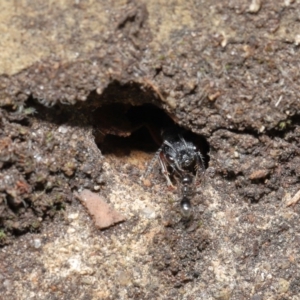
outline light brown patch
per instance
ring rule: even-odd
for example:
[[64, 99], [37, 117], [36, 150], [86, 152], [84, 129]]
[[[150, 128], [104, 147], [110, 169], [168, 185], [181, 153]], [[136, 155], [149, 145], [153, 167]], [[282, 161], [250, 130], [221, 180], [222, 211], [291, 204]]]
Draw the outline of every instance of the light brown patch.
[[125, 217], [120, 214], [109, 205], [107, 203], [103, 197], [99, 195], [88, 190], [83, 190], [82, 192], [76, 195], [81, 202], [87, 209], [89, 214], [91, 215], [96, 227], [100, 229], [107, 228], [117, 223], [125, 221]]
[[269, 172], [268, 170], [258, 170], [254, 171], [254, 172], [250, 174], [249, 179], [252, 180], [258, 179], [262, 179], [268, 176]]

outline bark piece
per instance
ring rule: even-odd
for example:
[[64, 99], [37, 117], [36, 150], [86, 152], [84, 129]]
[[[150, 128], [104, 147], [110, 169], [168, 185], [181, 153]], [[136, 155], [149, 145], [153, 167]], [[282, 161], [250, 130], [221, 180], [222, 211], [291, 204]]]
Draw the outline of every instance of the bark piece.
[[84, 190], [76, 195], [81, 202], [87, 209], [89, 214], [91, 215], [96, 227], [100, 229], [104, 229], [109, 227], [117, 223], [125, 221], [125, 217], [119, 213], [106, 202], [104, 197], [101, 196], [88, 190]]
[[269, 171], [267, 170], [257, 170], [253, 172], [252, 172], [249, 177], [250, 180], [262, 179], [268, 176], [269, 175]]

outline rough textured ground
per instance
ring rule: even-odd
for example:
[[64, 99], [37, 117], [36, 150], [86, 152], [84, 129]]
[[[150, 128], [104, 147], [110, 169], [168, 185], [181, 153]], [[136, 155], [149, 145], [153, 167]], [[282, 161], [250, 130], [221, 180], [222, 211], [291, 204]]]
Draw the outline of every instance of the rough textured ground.
[[[65, 1], [46, 3], [42, 1], [6, 1], [1, 3], [0, 86], [0, 251], [0, 294], [3, 299], [246, 299], [256, 300], [282, 299], [300, 299], [299, 247], [300, 243], [299, 204], [294, 196], [300, 189], [300, 136], [298, 87], [300, 42], [299, 1], [245, 1], [159, 1]], [[197, 186], [197, 194], [193, 200], [195, 218], [188, 223], [182, 221], [179, 213], [177, 192], [168, 190], [162, 175], [156, 168], [145, 186], [139, 180], [157, 147], [153, 134], [173, 121], [198, 135], [206, 155], [207, 168], [203, 182]], [[82, 189], [88, 189], [101, 195], [126, 218], [125, 222], [104, 231], [96, 230], [88, 214], [74, 195]]]

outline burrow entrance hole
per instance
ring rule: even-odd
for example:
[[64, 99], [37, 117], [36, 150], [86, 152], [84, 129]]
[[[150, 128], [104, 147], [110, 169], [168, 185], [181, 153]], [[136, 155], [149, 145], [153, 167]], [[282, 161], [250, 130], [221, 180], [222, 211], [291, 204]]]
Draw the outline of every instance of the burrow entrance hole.
[[[148, 152], [154, 152], [159, 148], [163, 141], [161, 137], [161, 132], [166, 129], [173, 128], [179, 132], [183, 129], [175, 123], [163, 110], [152, 104], [145, 104], [136, 106], [120, 103], [106, 104], [95, 111], [96, 121], [94, 133], [95, 137], [95, 142], [103, 154], [128, 155], [133, 150], [138, 150]], [[189, 131], [185, 130], [185, 138], [192, 141], [202, 153], [204, 157], [206, 166], [207, 167], [209, 160], [209, 146], [205, 138]]]
[[[93, 132], [96, 144], [103, 154], [113, 154], [117, 156], [129, 155], [132, 150], [138, 150], [153, 154], [162, 144], [161, 132], [166, 129], [175, 127], [179, 130], [183, 130], [160, 106], [160, 102], [159, 98], [151, 88], [147, 88], [137, 83], [130, 83], [122, 85], [117, 82], [113, 82], [99, 95], [95, 92], [91, 92], [86, 102], [82, 103], [78, 103], [74, 106], [58, 105], [51, 108], [47, 108], [31, 100], [27, 103], [37, 108], [38, 112], [37, 116], [60, 125], [67, 123], [77, 126], [93, 126]], [[204, 158], [206, 167], [208, 167], [209, 157], [209, 145], [205, 137], [196, 134], [188, 130], [184, 129], [186, 138], [192, 141], [200, 150]]]
[[[93, 113], [93, 121], [95, 141], [97, 145], [103, 154], [128, 155], [133, 150], [138, 150], [148, 152], [155, 152], [161, 145], [163, 141], [161, 135], [162, 131], [170, 128], [174, 128], [179, 131], [183, 130], [164, 110], [159, 107], [159, 102], [153, 91], [151, 96], [148, 90], [141, 89], [138, 84], [130, 84], [123, 86], [114, 84], [108, 87], [101, 96], [102, 100], [106, 100], [105, 103], [98, 108]], [[206, 168], [208, 167], [209, 159], [209, 145], [205, 137], [196, 134], [188, 130], [184, 129], [184, 137], [194, 143], [201, 152], [204, 158]], [[108, 97], [113, 100], [113, 104], [107, 101]], [[128, 95], [130, 95], [130, 103], [128, 103]]]

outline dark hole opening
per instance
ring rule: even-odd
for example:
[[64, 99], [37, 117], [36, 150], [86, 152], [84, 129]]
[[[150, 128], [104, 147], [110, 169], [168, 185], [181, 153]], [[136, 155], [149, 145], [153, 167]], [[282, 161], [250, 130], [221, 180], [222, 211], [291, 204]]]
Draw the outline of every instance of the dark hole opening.
[[121, 137], [114, 135], [110, 134], [106, 135], [103, 141], [98, 142], [96, 136], [96, 142], [98, 146], [101, 150], [104, 155], [107, 154], [125, 155], [129, 155], [132, 150], [139, 150], [147, 152], [155, 152], [157, 149], [157, 145], [152, 139], [151, 135], [149, 133], [146, 128], [142, 128], [132, 133], [129, 137]]
[[[114, 111], [113, 107], [120, 110], [118, 115], [128, 114], [134, 124], [138, 124], [146, 116], [145, 124], [153, 116], [153, 120], [157, 123], [157, 127], [164, 128], [175, 123], [162, 109], [153, 104], [159, 103], [159, 97], [156, 93], [152, 85], [146, 83], [142, 84], [134, 82], [123, 84], [117, 81], [114, 81], [108, 85], [100, 96], [93, 90], [88, 97], [88, 101], [84, 102], [79, 101], [73, 106], [68, 106], [58, 103], [52, 107], [47, 107], [31, 96], [27, 99], [26, 106], [19, 110], [33, 109], [32, 113], [27, 112], [28, 115], [34, 115], [34, 117], [61, 125], [66, 123], [76, 126], [87, 126], [91, 125], [98, 127], [97, 113], [105, 111], [109, 112], [111, 117], [115, 115], [114, 120], [118, 116]], [[289, 132], [294, 130], [295, 126], [300, 124], [300, 114], [296, 114], [279, 123], [277, 127], [269, 130], [267, 134], [272, 137], [277, 137], [284, 138]], [[133, 149], [137, 149], [152, 152], [152, 150], [148, 139], [153, 140], [153, 135], [149, 135], [149, 131], [142, 130], [148, 138], [141, 134], [135, 138], [136, 133], [133, 133], [134, 137], [128, 138], [122, 143], [120, 138], [117, 139], [120, 146], [132, 145]], [[19, 113], [11, 108], [6, 108], [11, 112], [15, 113], [14, 117], [10, 116], [11, 120], [24, 126], [31, 127], [31, 119], [19, 116]], [[205, 138], [195, 134], [200, 141], [204, 150], [206, 165], [208, 165], [209, 157], [209, 146]], [[92, 121], [89, 114], [97, 107], [99, 107], [99, 103], [105, 103], [101, 108], [97, 108]], [[252, 135], [257, 136], [257, 132], [247, 128], [244, 132]], [[117, 134], [111, 134], [112, 138], [107, 134], [107, 138], [116, 141]], [[116, 151], [107, 149], [105, 144], [103, 153], [117, 152]], [[140, 137], [140, 144], [135, 147], [136, 141], [131, 144], [130, 139], [137, 141]], [[144, 146], [144, 140], [147, 140], [148, 146]], [[140, 106], [134, 106], [137, 102]], [[153, 141], [152, 141], [153, 149], [155, 148]], [[129, 151], [123, 151], [125, 154]], [[138, 112], [142, 112], [140, 116]], [[99, 134], [95, 134], [96, 138]]]
[[[136, 83], [132, 83], [123, 85], [117, 82], [113, 82], [106, 88], [100, 96], [95, 92], [91, 93], [87, 102], [83, 103], [78, 103], [74, 106], [57, 105], [51, 108], [48, 108], [38, 103], [33, 99], [29, 99], [28, 105], [33, 107], [37, 110], [36, 117], [60, 125], [66, 123], [75, 126], [88, 126], [92, 125], [94, 129], [95, 142], [103, 154], [114, 154], [118, 156], [129, 155], [132, 150], [138, 150], [151, 153], [155, 152], [162, 145], [163, 141], [161, 135], [162, 131], [172, 127], [180, 131], [184, 130], [162, 109], [152, 103], [159, 103], [155, 94], [151, 88], [142, 86]], [[209, 145], [206, 139], [202, 136], [186, 130], [184, 136], [195, 144], [203, 156], [206, 168], [208, 167], [209, 159]]]
[[[175, 130], [182, 131], [183, 129], [174, 122], [171, 117], [158, 107], [152, 104], [144, 104], [139, 106], [135, 106], [128, 104], [120, 103], [106, 104], [99, 108], [94, 112], [95, 140], [99, 148], [103, 154], [129, 155], [131, 150], [139, 150], [147, 152], [155, 152], [161, 145], [163, 141], [161, 136], [161, 132], [169, 128], [175, 128]], [[208, 167], [209, 157], [209, 145], [205, 138], [189, 131], [185, 130], [184, 137], [194, 143], [200, 150], [204, 158], [206, 168]]]

